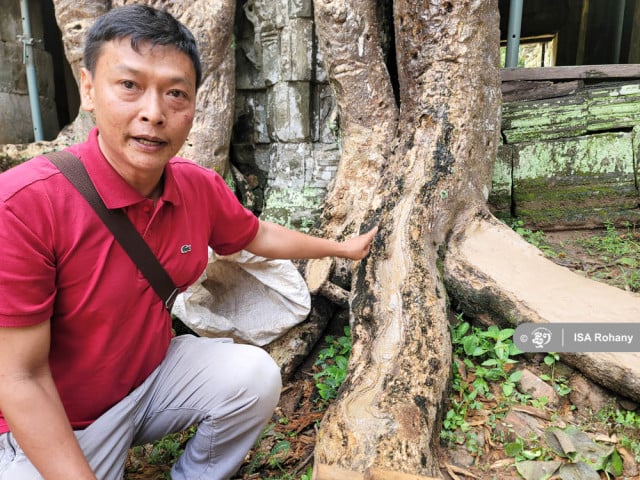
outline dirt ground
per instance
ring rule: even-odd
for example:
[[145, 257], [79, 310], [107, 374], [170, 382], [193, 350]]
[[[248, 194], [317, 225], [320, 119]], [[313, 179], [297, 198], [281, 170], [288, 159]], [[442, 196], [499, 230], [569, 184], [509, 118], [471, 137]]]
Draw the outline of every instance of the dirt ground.
[[[470, 415], [471, 434], [477, 441], [471, 449], [468, 444], [455, 445], [442, 443], [439, 455], [443, 475], [449, 480], [475, 479], [490, 480], [510, 480], [521, 479], [514, 466], [515, 459], [505, 453], [505, 445], [510, 442], [514, 430], [530, 429], [534, 435], [551, 426], [575, 426], [589, 435], [616, 444], [624, 463], [624, 474], [617, 477], [602, 474], [601, 478], [640, 480], [637, 463], [629, 446], [620, 444], [620, 438], [637, 437], [640, 446], [640, 433], [636, 431], [621, 431], [622, 427], [609, 422], [597, 422], [592, 413], [598, 406], [607, 405], [611, 408], [640, 413], [638, 405], [592, 384], [576, 372], [560, 363], [556, 367], [556, 375], [562, 374], [572, 389], [572, 393], [558, 398], [556, 404], [534, 408], [528, 405], [513, 406], [509, 412], [501, 412], [505, 419], [490, 428], [488, 419], [503, 407], [494, 401], [482, 401]], [[297, 373], [293, 381], [284, 387], [280, 403], [273, 417], [273, 422], [257, 447], [251, 451], [236, 478], [246, 480], [254, 479], [307, 480], [306, 475], [313, 464], [313, 452], [316, 433], [324, 412], [315, 387], [313, 361], [309, 361]], [[583, 241], [594, 236], [603, 235], [602, 231], [582, 231], [550, 232], [536, 239], [544, 251], [548, 251], [552, 260], [583, 275], [628, 289], [628, 278], [621, 280], [622, 271], [616, 260], [596, 253], [584, 246]], [[125, 480], [168, 478], [169, 464], [149, 464], [148, 450], [131, 454]], [[539, 354], [525, 357], [518, 365], [527, 369], [535, 376], [541, 376], [549, 369]], [[496, 441], [496, 429], [504, 428], [503, 441]], [[634, 232], [620, 232], [620, 235], [638, 235]], [[553, 476], [552, 478], [590, 478]], [[287, 447], [278, 449], [279, 444]]]

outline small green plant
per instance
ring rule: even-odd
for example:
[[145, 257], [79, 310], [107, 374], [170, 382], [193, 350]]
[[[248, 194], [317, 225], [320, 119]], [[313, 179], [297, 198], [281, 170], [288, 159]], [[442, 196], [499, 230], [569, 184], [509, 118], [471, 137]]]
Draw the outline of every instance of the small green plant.
[[518, 462], [534, 460], [548, 460], [551, 456], [548, 448], [535, 439], [528, 442], [518, 436], [515, 440], [504, 445], [505, 454], [514, 458]]
[[321, 400], [327, 402], [337, 397], [338, 390], [346, 377], [348, 362], [351, 351], [351, 334], [349, 326], [345, 326], [344, 331], [344, 336], [337, 337], [331, 336], [326, 336], [325, 339], [327, 346], [320, 351], [317, 359], [315, 365], [319, 367], [319, 371], [313, 375], [316, 382], [316, 387]]
[[[490, 326], [485, 330], [472, 326], [459, 315], [457, 317], [457, 324], [451, 327], [451, 332], [454, 360], [453, 366], [452, 393], [449, 410], [445, 414], [440, 438], [450, 443], [464, 443], [469, 451], [475, 451], [474, 440], [467, 418], [475, 411], [483, 409], [482, 401], [494, 399], [494, 394], [491, 387], [491, 383], [501, 383], [501, 396], [505, 399], [510, 399], [516, 392], [515, 386], [521, 376], [521, 371], [512, 371], [512, 364], [518, 363], [513, 357], [522, 353], [512, 341], [513, 329], [501, 329], [496, 326]], [[490, 420], [494, 425], [500, 416], [495, 414]], [[465, 376], [461, 370], [465, 371]]]
[[632, 452], [635, 457], [636, 462], [640, 463], [640, 415], [634, 411], [621, 410], [610, 406], [597, 412], [595, 416], [598, 421], [604, 423], [610, 431], [615, 432], [619, 440], [620, 445]]
[[551, 383], [559, 396], [566, 396], [571, 392], [571, 388], [568, 384], [568, 380], [564, 377], [556, 375], [556, 366], [560, 359], [560, 356], [554, 352], [548, 352], [543, 361], [550, 369], [550, 374], [541, 374], [540, 378]]
[[167, 435], [161, 439], [154, 443], [149, 454], [149, 464], [156, 465], [173, 465], [184, 451], [184, 447], [189, 439], [196, 433], [196, 426], [192, 426], [188, 430]]
[[300, 480], [312, 480], [313, 468], [312, 466], [309, 466], [306, 471], [300, 478]]
[[250, 475], [260, 470], [263, 466], [267, 466], [272, 469], [277, 469], [284, 473], [283, 479], [292, 479], [285, 471], [284, 464], [288, 457], [291, 449], [291, 443], [289, 438], [296, 433], [290, 432], [281, 432], [276, 429], [276, 424], [284, 424], [281, 417], [275, 422], [268, 424], [256, 441], [254, 445], [254, 451], [248, 463], [246, 473]]
[[523, 220], [514, 220], [511, 224], [511, 228], [529, 243], [535, 246], [544, 253], [547, 257], [556, 257], [557, 253], [553, 249], [548, 243], [544, 232], [539, 230], [535, 231], [525, 228]]

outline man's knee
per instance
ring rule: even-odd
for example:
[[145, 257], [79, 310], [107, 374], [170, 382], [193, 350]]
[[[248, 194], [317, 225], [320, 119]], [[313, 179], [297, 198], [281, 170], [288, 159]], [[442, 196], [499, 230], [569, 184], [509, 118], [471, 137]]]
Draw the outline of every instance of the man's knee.
[[247, 389], [255, 395], [264, 410], [266, 415], [271, 415], [277, 404], [279, 399], [282, 386], [281, 374], [280, 369], [270, 355], [262, 349], [257, 347], [249, 347], [253, 350], [246, 364], [247, 372]]

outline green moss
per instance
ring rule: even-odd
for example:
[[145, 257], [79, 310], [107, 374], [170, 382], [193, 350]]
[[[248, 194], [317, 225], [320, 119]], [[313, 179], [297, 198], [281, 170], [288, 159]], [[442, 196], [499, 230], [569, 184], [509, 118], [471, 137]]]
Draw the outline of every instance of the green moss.
[[270, 189], [266, 195], [266, 201], [267, 205], [261, 215], [261, 219], [277, 223], [284, 226], [302, 231], [308, 231], [313, 225], [319, 216], [322, 203], [326, 192], [323, 189], [307, 187], [300, 190], [286, 189]]

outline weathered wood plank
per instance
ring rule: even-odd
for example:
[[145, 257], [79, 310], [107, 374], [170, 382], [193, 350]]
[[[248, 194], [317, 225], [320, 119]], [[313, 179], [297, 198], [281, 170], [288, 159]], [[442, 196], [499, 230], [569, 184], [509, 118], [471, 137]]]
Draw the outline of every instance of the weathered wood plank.
[[581, 85], [581, 81], [577, 80], [555, 83], [551, 81], [524, 81], [502, 82], [502, 90], [503, 102], [527, 101], [559, 97], [573, 94], [577, 92]]
[[580, 136], [585, 133], [610, 130], [629, 129], [640, 123], [640, 80], [631, 82], [610, 83], [597, 86], [591, 86], [580, 90], [574, 95], [552, 99], [504, 103], [502, 107], [502, 129], [507, 143], [513, 143]]
[[587, 131], [600, 131], [624, 128], [632, 128], [640, 123], [640, 80], [635, 82], [587, 88], [581, 93], [586, 99], [588, 106]]
[[608, 64], [603, 65], [564, 66], [554, 67], [526, 68], [507, 68], [501, 69], [501, 78], [503, 82], [507, 81], [526, 80], [552, 80], [567, 79], [622, 78], [640, 78], [640, 64]]
[[577, 95], [552, 99], [523, 102], [506, 103], [502, 105], [502, 132], [507, 143], [511, 144], [526, 141], [534, 141], [557, 138], [578, 136], [587, 132], [587, 104], [583, 96]]

